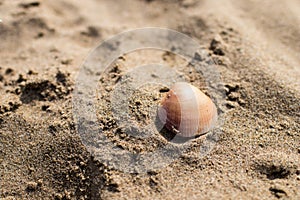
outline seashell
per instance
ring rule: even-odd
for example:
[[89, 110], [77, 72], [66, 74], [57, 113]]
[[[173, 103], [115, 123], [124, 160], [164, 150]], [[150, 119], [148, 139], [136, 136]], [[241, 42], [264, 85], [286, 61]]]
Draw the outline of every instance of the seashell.
[[210, 98], [198, 89], [190, 84], [183, 82], [176, 82], [170, 89], [170, 90], [162, 100], [159, 107], [158, 112], [158, 116], [160, 120], [164, 124], [167, 129], [183, 137], [190, 137], [203, 134], [209, 131], [213, 128], [217, 121], [217, 110], [215, 105]]

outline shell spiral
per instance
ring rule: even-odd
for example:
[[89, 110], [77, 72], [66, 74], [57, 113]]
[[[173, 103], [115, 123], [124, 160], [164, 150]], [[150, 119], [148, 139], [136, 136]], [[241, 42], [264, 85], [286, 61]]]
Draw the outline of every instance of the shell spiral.
[[183, 82], [178, 82], [173, 85], [170, 90], [161, 101], [160, 106], [158, 110], [158, 116], [161, 122], [164, 123], [167, 129], [176, 133], [183, 137], [190, 137], [203, 134], [209, 131], [213, 128], [217, 121], [217, 110], [215, 105], [210, 98], [198, 89], [190, 84]]

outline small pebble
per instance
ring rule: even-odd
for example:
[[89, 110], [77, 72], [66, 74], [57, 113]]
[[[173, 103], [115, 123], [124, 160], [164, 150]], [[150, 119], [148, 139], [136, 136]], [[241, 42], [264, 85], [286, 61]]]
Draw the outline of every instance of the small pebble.
[[232, 92], [228, 95], [228, 99], [234, 101], [238, 100], [240, 98], [240, 94], [236, 92]]
[[63, 197], [63, 195], [58, 193], [56, 194], [55, 195], [55, 200], [61, 200]]
[[236, 102], [232, 101], [227, 101], [226, 103], [226, 107], [230, 109], [233, 108], [237, 107], [240, 105]]
[[28, 182], [27, 185], [27, 190], [32, 191], [36, 190], [38, 186], [38, 183], [36, 182]]
[[211, 41], [210, 48], [208, 49], [212, 50], [215, 55], [224, 56], [225, 54], [226, 45], [224, 41], [223, 40], [220, 35], [218, 35]]
[[61, 59], [61, 64], [66, 65], [68, 65], [72, 63], [72, 59], [63, 59], [62, 61]]

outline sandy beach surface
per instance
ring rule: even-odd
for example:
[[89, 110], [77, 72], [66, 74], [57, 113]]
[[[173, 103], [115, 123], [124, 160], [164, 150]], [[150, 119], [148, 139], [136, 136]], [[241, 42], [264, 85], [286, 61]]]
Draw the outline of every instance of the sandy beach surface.
[[[300, 199], [300, 103], [300, 2], [296, 0], [152, 0], [91, 0], [87, 1], [65, 0], [38, 1], [34, 0], [0, 0], [0, 199], [192, 199]], [[173, 143], [164, 134], [156, 133], [148, 138], [134, 137], [129, 130], [118, 127], [112, 111], [118, 105], [113, 102], [113, 92], [121, 80], [125, 79], [134, 67], [152, 63], [159, 63], [172, 68], [189, 82], [213, 97], [204, 83], [205, 77], [181, 57], [169, 52], [145, 49], [124, 55], [111, 64], [103, 74], [99, 74], [96, 102], [98, 125], [112, 144], [125, 151], [142, 155], [168, 145], [179, 147], [188, 144], [188, 148], [166, 166], [153, 170], [126, 172], [127, 165], [117, 168], [93, 156], [78, 132], [73, 102], [76, 81], [84, 62], [101, 42], [119, 33], [143, 27], [155, 27], [168, 28], [185, 34], [196, 41], [207, 54], [207, 58], [214, 62], [215, 73], [219, 75], [222, 83], [219, 90], [225, 92], [222, 104], [217, 104], [219, 114], [222, 118], [218, 138], [209, 152], [200, 157], [206, 135], [190, 139], [187, 143]], [[157, 105], [168, 88], [149, 86], [136, 89], [128, 101], [129, 115], [138, 126], [149, 125], [152, 119], [148, 108]], [[110, 161], [114, 156], [108, 152], [105, 159]], [[99, 143], [97, 151], [104, 151]]]

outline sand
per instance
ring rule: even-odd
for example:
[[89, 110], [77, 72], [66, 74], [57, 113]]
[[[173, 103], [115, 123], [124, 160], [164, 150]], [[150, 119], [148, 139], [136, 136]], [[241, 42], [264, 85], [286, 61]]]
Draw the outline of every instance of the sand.
[[[300, 39], [300, 4], [298, 0], [274, 1], [192, 0], [128, 0], [120, 1], [98, 0], [82, 1], [68, 0], [39, 1], [0, 0], [0, 87], [0, 199], [282, 199], [300, 199], [300, 109], [299, 105], [300, 93]], [[77, 78], [83, 63], [94, 49], [103, 41], [121, 32], [144, 27], [156, 27], [169, 28], [183, 33], [196, 40], [214, 62], [223, 84], [224, 98], [224, 106], [218, 104], [219, 113], [223, 116], [218, 139], [211, 150], [203, 156], [199, 156], [206, 135], [187, 140], [189, 147], [168, 165], [155, 170], [129, 173], [104, 162], [91, 155], [90, 150], [83, 143], [77, 129], [72, 102]], [[187, 81], [203, 90], [210, 95], [200, 73], [179, 57], [162, 51], [145, 50], [125, 55], [112, 64], [106, 72], [99, 77], [97, 104], [97, 118], [104, 134], [118, 147], [129, 152], [140, 154], [153, 151], [168, 144], [175, 146], [185, 145], [185, 143], [173, 143], [166, 135], [158, 133], [148, 139], [138, 138], [130, 135], [130, 131], [119, 128], [111, 112], [112, 108], [111, 95], [120, 78], [134, 67], [151, 62], [157, 62], [171, 67], [182, 74]], [[130, 116], [140, 126], [150, 123], [154, 114], [149, 112], [149, 108], [157, 105], [167, 88], [148, 86], [136, 91], [129, 100]]]

